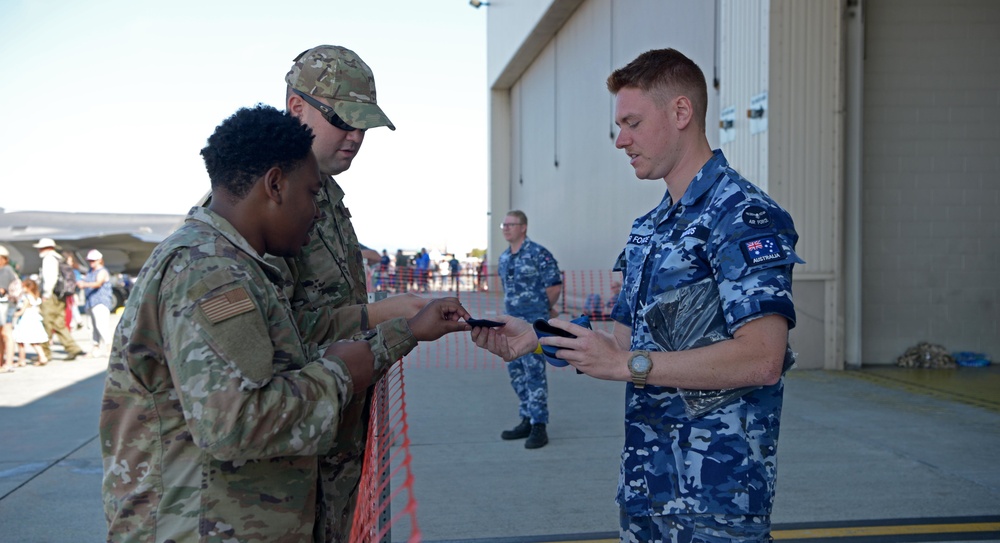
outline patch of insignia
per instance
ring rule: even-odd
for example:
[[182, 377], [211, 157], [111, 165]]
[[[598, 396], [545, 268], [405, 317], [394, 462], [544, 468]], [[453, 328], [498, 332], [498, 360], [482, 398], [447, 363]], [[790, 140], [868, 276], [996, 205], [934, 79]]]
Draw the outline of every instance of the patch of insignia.
[[199, 304], [207, 319], [214, 324], [218, 323], [230, 318], [253, 310], [255, 306], [248, 293], [244, 287], [240, 287], [212, 297], [203, 301]]
[[760, 206], [753, 205], [747, 207], [742, 214], [742, 218], [743, 222], [752, 228], [761, 229], [771, 226], [771, 220], [767, 211], [767, 210]]
[[740, 247], [744, 255], [748, 266], [753, 266], [777, 260], [783, 260], [786, 254], [777, 239], [774, 235], [763, 236], [763, 237], [746, 240], [740, 242]]
[[671, 238], [671, 241], [679, 241], [684, 238], [693, 238], [704, 241], [710, 237], [711, 233], [709, 229], [702, 225], [698, 224], [686, 228], [685, 230], [678, 235], [674, 233]]

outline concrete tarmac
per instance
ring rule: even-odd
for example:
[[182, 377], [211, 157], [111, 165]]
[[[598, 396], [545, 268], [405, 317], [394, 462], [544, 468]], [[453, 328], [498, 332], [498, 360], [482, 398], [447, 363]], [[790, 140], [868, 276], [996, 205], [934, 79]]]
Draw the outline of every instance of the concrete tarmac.
[[[521, 441], [500, 441], [499, 432], [517, 423], [516, 400], [504, 370], [415, 369], [404, 372], [419, 525], [424, 541], [549, 541], [617, 539], [618, 509], [614, 501], [623, 435], [624, 384], [600, 381], [560, 369], [549, 371], [550, 445], [538, 450], [525, 450]], [[891, 524], [911, 524], [918, 519], [991, 517], [992, 538], [975, 540], [1000, 541], [1000, 411], [922, 394], [864, 379], [856, 372], [792, 371], [787, 377], [778, 454], [777, 496], [772, 520], [777, 528], [855, 526], [889, 520]], [[931, 538], [905, 541], [963, 541]], [[1000, 408], [999, 387], [993, 404]]]
[[[930, 528], [902, 540], [878, 535], [837, 541], [1000, 541], [1000, 389], [992, 400], [975, 404], [864, 378], [864, 372], [792, 371], [788, 376], [778, 455], [777, 497], [773, 519], [778, 540], [829, 541], [793, 528], [855, 528], [868, 525], [951, 524], [965, 527], [966, 536], [942, 535]], [[516, 400], [504, 368], [404, 367], [406, 402], [418, 527], [423, 541], [594, 541], [617, 540], [618, 512], [614, 498], [623, 433], [624, 384], [594, 380], [565, 369], [550, 370], [550, 444], [538, 450], [524, 450], [522, 441], [501, 441], [499, 432], [517, 423]], [[64, 362], [57, 346], [54, 361], [45, 367], [26, 367], [0, 378], [0, 542], [103, 542], [105, 529], [100, 496], [101, 462], [96, 430], [106, 360], [86, 359]], [[407, 521], [393, 528], [392, 541], [405, 541], [412, 535]], [[90, 335], [86, 329], [74, 333], [81, 341]]]

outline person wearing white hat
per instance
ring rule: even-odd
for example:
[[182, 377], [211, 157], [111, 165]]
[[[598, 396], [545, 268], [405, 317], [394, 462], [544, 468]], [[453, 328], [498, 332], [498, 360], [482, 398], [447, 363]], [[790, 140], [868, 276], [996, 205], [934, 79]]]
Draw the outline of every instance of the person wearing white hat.
[[82, 281], [78, 281], [78, 286], [84, 289], [85, 303], [85, 311], [90, 315], [93, 333], [94, 346], [88, 356], [97, 358], [105, 358], [109, 356], [112, 339], [111, 335], [110, 314], [113, 303], [112, 285], [110, 279], [110, 274], [104, 265], [103, 254], [95, 249], [91, 249], [86, 256], [90, 269]]
[[[32, 246], [39, 250], [39, 255], [42, 261], [40, 272], [40, 293], [42, 297], [41, 312], [43, 320], [43, 325], [50, 339], [54, 336], [58, 337], [66, 352], [65, 361], [71, 361], [84, 353], [75, 341], [66, 325], [66, 300], [53, 293], [60, 275], [60, 265], [63, 259], [57, 250], [59, 246], [50, 238], [43, 238]], [[44, 342], [43, 347], [47, 359], [52, 360], [49, 342]]]

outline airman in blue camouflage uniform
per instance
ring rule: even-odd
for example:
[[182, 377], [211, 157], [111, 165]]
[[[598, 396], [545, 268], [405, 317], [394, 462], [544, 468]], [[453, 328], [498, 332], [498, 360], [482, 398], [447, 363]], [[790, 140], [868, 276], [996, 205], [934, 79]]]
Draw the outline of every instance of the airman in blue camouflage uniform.
[[[507, 314], [523, 318], [530, 322], [540, 318], [547, 319], [561, 293], [562, 280], [557, 261], [547, 249], [527, 238], [527, 217], [522, 211], [514, 210], [507, 214], [502, 225], [504, 236], [510, 245], [500, 256], [498, 262], [498, 272], [504, 292], [505, 310]], [[512, 386], [519, 399], [519, 414], [522, 421], [514, 428], [501, 433], [503, 439], [526, 439], [525, 447], [531, 449], [542, 447], [548, 442], [546, 426], [548, 422], [546, 363], [541, 354], [529, 354], [510, 362], [507, 367]]]
[[[770, 540], [770, 517], [776, 480], [776, 457], [783, 389], [783, 374], [795, 359], [788, 345], [788, 330], [796, 323], [791, 291], [793, 264], [802, 262], [793, 250], [798, 239], [791, 217], [767, 195], [731, 168], [721, 151], [712, 151], [705, 136], [707, 90], [703, 72], [688, 58], [674, 49], [648, 51], [611, 75], [606, 85], [616, 98], [615, 122], [621, 128], [615, 146], [626, 151], [638, 179], [665, 180], [667, 191], [658, 206], [635, 221], [615, 268], [623, 273], [623, 285], [612, 315], [616, 325], [610, 334], [554, 318], [549, 323], [578, 337], [543, 337], [539, 343], [559, 348], [556, 355], [592, 377], [626, 382], [625, 435], [617, 497], [621, 510], [621, 540], [633, 542], [761, 542]], [[506, 327], [472, 330], [475, 343], [507, 359], [537, 348], [528, 323], [502, 315]]]
[[[798, 238], [791, 217], [769, 197], [731, 168], [720, 150], [711, 151], [703, 134], [707, 96], [703, 74], [687, 57], [674, 50], [649, 51], [609, 77], [608, 87], [616, 96], [616, 120], [621, 130], [615, 146], [625, 149], [640, 179], [665, 178], [668, 190], [658, 206], [635, 221], [617, 267], [623, 274], [623, 288], [611, 317], [629, 330], [628, 351], [687, 355], [672, 358], [649, 355], [653, 368], [637, 371], [631, 361], [626, 396], [626, 432], [617, 500], [621, 507], [623, 539], [683, 541], [687, 538], [750, 541], [767, 541], [776, 474], [776, 456], [783, 388], [781, 375], [793, 359], [786, 337], [796, 318], [791, 293], [793, 264], [802, 262], [793, 251]], [[685, 394], [690, 389], [720, 399], [693, 413]], [[663, 368], [676, 360], [680, 368]]]
[[[676, 205], [668, 193], [657, 208], [636, 220], [617, 268], [623, 272], [623, 289], [611, 318], [632, 329], [630, 351], [663, 351], [673, 339], [685, 349], [731, 339], [735, 331], [752, 319], [767, 315], [782, 315], [791, 325], [796, 317], [791, 297], [791, 267], [798, 259], [793, 250], [797, 237], [790, 217], [765, 194], [730, 168], [721, 151], [715, 151]], [[782, 397], [782, 380], [768, 386], [756, 386], [733, 400], [692, 419], [676, 387], [627, 385], [625, 445], [617, 499], [626, 518], [702, 514], [745, 516], [751, 518], [746, 524], [764, 526], [770, 512], [776, 472], [776, 453]], [[670, 321], [671, 312], [683, 311], [685, 299], [699, 299], [692, 312]], [[694, 342], [685, 343], [681, 337], [692, 331], [696, 332]], [[784, 365], [791, 361], [792, 353], [786, 345]], [[656, 326], [667, 321], [671, 326], [661, 333]], [[639, 534], [636, 541], [650, 540]]]
[[469, 317], [455, 298], [428, 305], [409, 321], [399, 318], [380, 324], [376, 333], [319, 347], [302, 339], [281, 286], [285, 278], [262, 255], [293, 256], [310, 239], [309, 232], [319, 213], [314, 198], [322, 184], [309, 130], [292, 117], [267, 106], [240, 110], [216, 129], [203, 153], [215, 195], [210, 207], [193, 207], [184, 224], [155, 249], [137, 278], [114, 339], [100, 417], [100, 440], [104, 462], [103, 494], [109, 541], [152, 543], [161, 541], [322, 542], [328, 539], [320, 481], [320, 457], [329, 453], [338, 438], [346, 406], [388, 368], [384, 361], [402, 357], [421, 340], [434, 340], [444, 332], [469, 329], [457, 319]]

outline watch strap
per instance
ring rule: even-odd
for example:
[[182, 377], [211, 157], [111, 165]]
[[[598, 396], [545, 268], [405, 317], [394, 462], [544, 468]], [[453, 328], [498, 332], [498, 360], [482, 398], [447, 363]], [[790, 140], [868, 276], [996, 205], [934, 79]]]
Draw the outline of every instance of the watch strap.
[[[632, 352], [627, 362], [627, 366], [630, 373], [632, 382], [635, 387], [641, 389], [645, 387], [648, 375], [652, 368], [651, 359], [649, 351], [641, 350]], [[633, 370], [632, 361], [638, 356], [644, 356], [650, 364], [645, 372], [637, 372]]]

